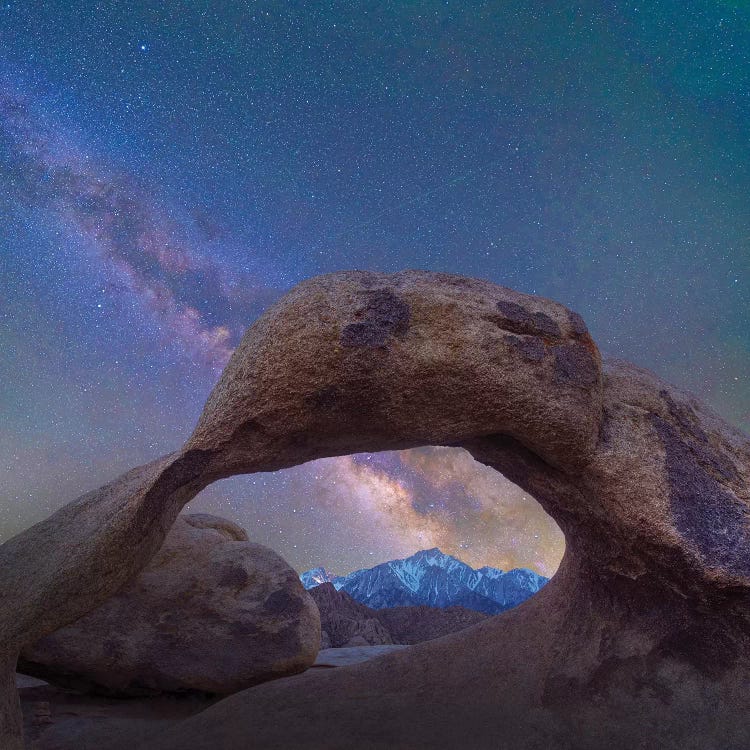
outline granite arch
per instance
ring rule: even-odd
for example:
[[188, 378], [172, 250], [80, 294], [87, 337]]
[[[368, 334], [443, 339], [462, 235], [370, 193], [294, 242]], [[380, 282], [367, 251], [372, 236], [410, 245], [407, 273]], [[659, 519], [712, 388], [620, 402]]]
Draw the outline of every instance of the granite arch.
[[[154, 740], [153, 748], [212, 747], [212, 727], [222, 725], [224, 747], [265, 746], [314, 747], [323, 732], [329, 747], [345, 747], [353, 733], [371, 738], [373, 747], [421, 742], [452, 748], [462, 735], [478, 747], [492, 747], [500, 737], [519, 747], [629, 745], [651, 741], [666, 748], [696, 737], [706, 748], [747, 739], [742, 715], [750, 706], [744, 686], [750, 671], [750, 496], [750, 443], [694, 399], [630, 364], [602, 359], [580, 316], [551, 301], [460, 276], [406, 270], [394, 275], [345, 271], [300, 283], [250, 327], [210, 396], [194, 433], [182, 448], [76, 500], [0, 547], [0, 629], [4, 666], [0, 734], [6, 748], [22, 747], [12, 673], [19, 648], [91, 610], [139, 571], [157, 549], [182, 506], [211, 482], [234, 474], [275, 470], [325, 456], [430, 445], [462, 446], [533, 495], [564, 531], [567, 549], [561, 568], [543, 591], [521, 607], [461, 633], [337, 674], [307, 675], [238, 693]], [[333, 710], [307, 724], [310, 690], [325, 690]], [[285, 720], [265, 727], [259, 719], [274, 705], [284, 705]], [[719, 707], [721, 730], [706, 706]], [[366, 710], [353, 711], [352, 694]], [[689, 717], [690, 735], [679, 733]]]

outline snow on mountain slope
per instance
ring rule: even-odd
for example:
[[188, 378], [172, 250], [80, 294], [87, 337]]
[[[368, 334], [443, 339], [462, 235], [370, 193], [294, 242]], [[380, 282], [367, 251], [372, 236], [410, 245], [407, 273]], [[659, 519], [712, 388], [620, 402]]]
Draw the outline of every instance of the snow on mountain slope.
[[300, 575], [300, 579], [307, 590], [321, 584], [330, 582], [333, 583], [341, 577], [335, 576], [330, 576], [324, 567], [317, 567], [304, 572]]
[[434, 607], [461, 606], [489, 614], [495, 614], [518, 605], [538, 591], [549, 580], [528, 569], [520, 568], [506, 572], [490, 567], [484, 567], [476, 570], [454, 557], [435, 548], [420, 551], [407, 558], [383, 563], [368, 569], [357, 570], [345, 576], [330, 576], [322, 567], [307, 571], [300, 576], [304, 586], [309, 589], [324, 582], [331, 582], [337, 590], [343, 590], [356, 600], [374, 609], [401, 606], [415, 606], [424, 605]]

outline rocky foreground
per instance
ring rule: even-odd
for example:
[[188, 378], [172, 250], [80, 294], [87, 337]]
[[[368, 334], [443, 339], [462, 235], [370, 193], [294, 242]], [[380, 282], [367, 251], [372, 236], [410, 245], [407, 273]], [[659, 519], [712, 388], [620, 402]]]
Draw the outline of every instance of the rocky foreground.
[[558, 573], [537, 595], [514, 609], [447, 636], [339, 669], [316, 669], [242, 690], [183, 720], [129, 743], [145, 750], [243, 750], [247, 748], [576, 748], [662, 748], [714, 750], [750, 747], [750, 490], [750, 440], [692, 398], [627, 362], [603, 361], [581, 318], [559, 304], [480, 281], [452, 275], [410, 271], [392, 275], [347, 271], [298, 284], [248, 330], [207, 402], [196, 429], [183, 447], [82, 497], [0, 547], [0, 748], [23, 748], [21, 715], [14, 679], [19, 652], [97, 608], [134, 578], [157, 552], [182, 507], [209, 483], [234, 474], [270, 471], [325, 456], [427, 445], [461, 446], [536, 497], [566, 536], [567, 550]]
[[344, 591], [338, 590], [330, 583], [324, 583], [308, 590], [320, 611], [322, 648], [333, 648], [398, 644], [414, 644], [433, 639], [461, 630], [484, 620], [487, 616], [482, 613], [459, 607], [438, 608], [425, 606], [417, 607], [406, 606], [381, 609], [373, 609], [356, 601]]
[[[221, 698], [217, 696], [195, 693], [181, 694], [167, 693], [136, 697], [120, 698], [66, 688], [20, 674], [15, 677], [23, 713], [25, 739], [29, 750], [133, 750], [160, 732], [209, 707]], [[325, 669], [349, 666], [367, 661], [407, 647], [390, 645], [325, 649], [320, 651], [311, 669]]]
[[320, 619], [315, 603], [298, 582], [296, 572], [271, 549], [249, 542], [245, 530], [225, 519], [206, 514], [179, 515], [161, 547], [140, 575], [94, 611], [23, 649], [18, 662], [19, 671], [60, 685], [105, 695], [126, 697], [170, 693], [230, 694], [267, 680], [302, 672], [314, 663], [320, 644]]
[[[245, 530], [228, 520], [206, 514], [183, 514], [178, 517], [158, 552], [140, 574], [94, 611], [23, 649], [16, 666], [20, 672], [78, 692], [120, 698], [172, 695], [217, 696], [231, 694], [265, 681], [293, 675], [314, 665], [319, 649], [347, 647], [338, 657], [339, 665], [353, 647], [417, 643], [451, 633], [482, 621], [487, 615], [460, 607], [398, 607], [374, 611], [328, 583], [306, 591], [289, 565], [268, 548], [249, 542]], [[370, 659], [377, 652], [365, 650]]]

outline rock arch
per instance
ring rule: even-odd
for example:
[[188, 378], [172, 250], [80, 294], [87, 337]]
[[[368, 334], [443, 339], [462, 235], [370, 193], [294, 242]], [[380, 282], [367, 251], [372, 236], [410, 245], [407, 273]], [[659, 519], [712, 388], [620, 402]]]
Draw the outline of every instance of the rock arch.
[[[232, 474], [274, 470], [324, 456], [428, 445], [460, 445], [535, 496], [566, 534], [566, 553], [560, 570], [544, 590], [523, 606], [462, 633], [341, 672], [305, 675], [237, 694], [153, 741], [153, 748], [214, 747], [216, 726], [222, 726], [222, 746], [347, 747], [358, 731], [376, 746], [495, 747], [504, 739], [517, 747], [685, 746], [724, 747], [747, 741], [750, 603], [749, 442], [694, 400], [630, 364], [603, 361], [581, 318], [557, 303], [461, 276], [409, 271], [391, 275], [347, 271], [300, 283], [250, 327], [209, 399], [193, 434], [183, 448], [82, 497], [0, 547], [0, 640], [5, 668], [0, 737], [4, 747], [22, 747], [12, 672], [19, 648], [93, 609], [146, 564], [184, 504], [209, 483]], [[311, 711], [311, 696], [325, 690], [327, 712]], [[262, 723], [271, 706], [282, 713], [284, 721]]]

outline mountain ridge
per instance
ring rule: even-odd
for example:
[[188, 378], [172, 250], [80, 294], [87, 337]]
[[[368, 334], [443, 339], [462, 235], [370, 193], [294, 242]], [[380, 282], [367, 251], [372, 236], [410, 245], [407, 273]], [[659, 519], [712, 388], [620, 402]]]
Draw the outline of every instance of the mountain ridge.
[[402, 606], [420, 606], [441, 607], [458, 606], [492, 615], [497, 614], [520, 604], [544, 586], [549, 579], [525, 568], [517, 568], [506, 572], [489, 566], [476, 569], [436, 547], [419, 551], [408, 557], [382, 563], [375, 566], [354, 571], [346, 576], [333, 576], [321, 566], [301, 573], [300, 579], [307, 590], [323, 583], [331, 583], [338, 590], [343, 590], [357, 601], [373, 609], [381, 609]]
[[476, 624], [487, 618], [486, 614], [457, 606], [444, 608], [420, 606], [411, 606], [374, 609], [356, 601], [343, 590], [336, 590], [332, 583], [325, 582], [309, 590], [320, 612], [322, 648], [334, 648], [366, 645], [414, 644], [440, 637]]

